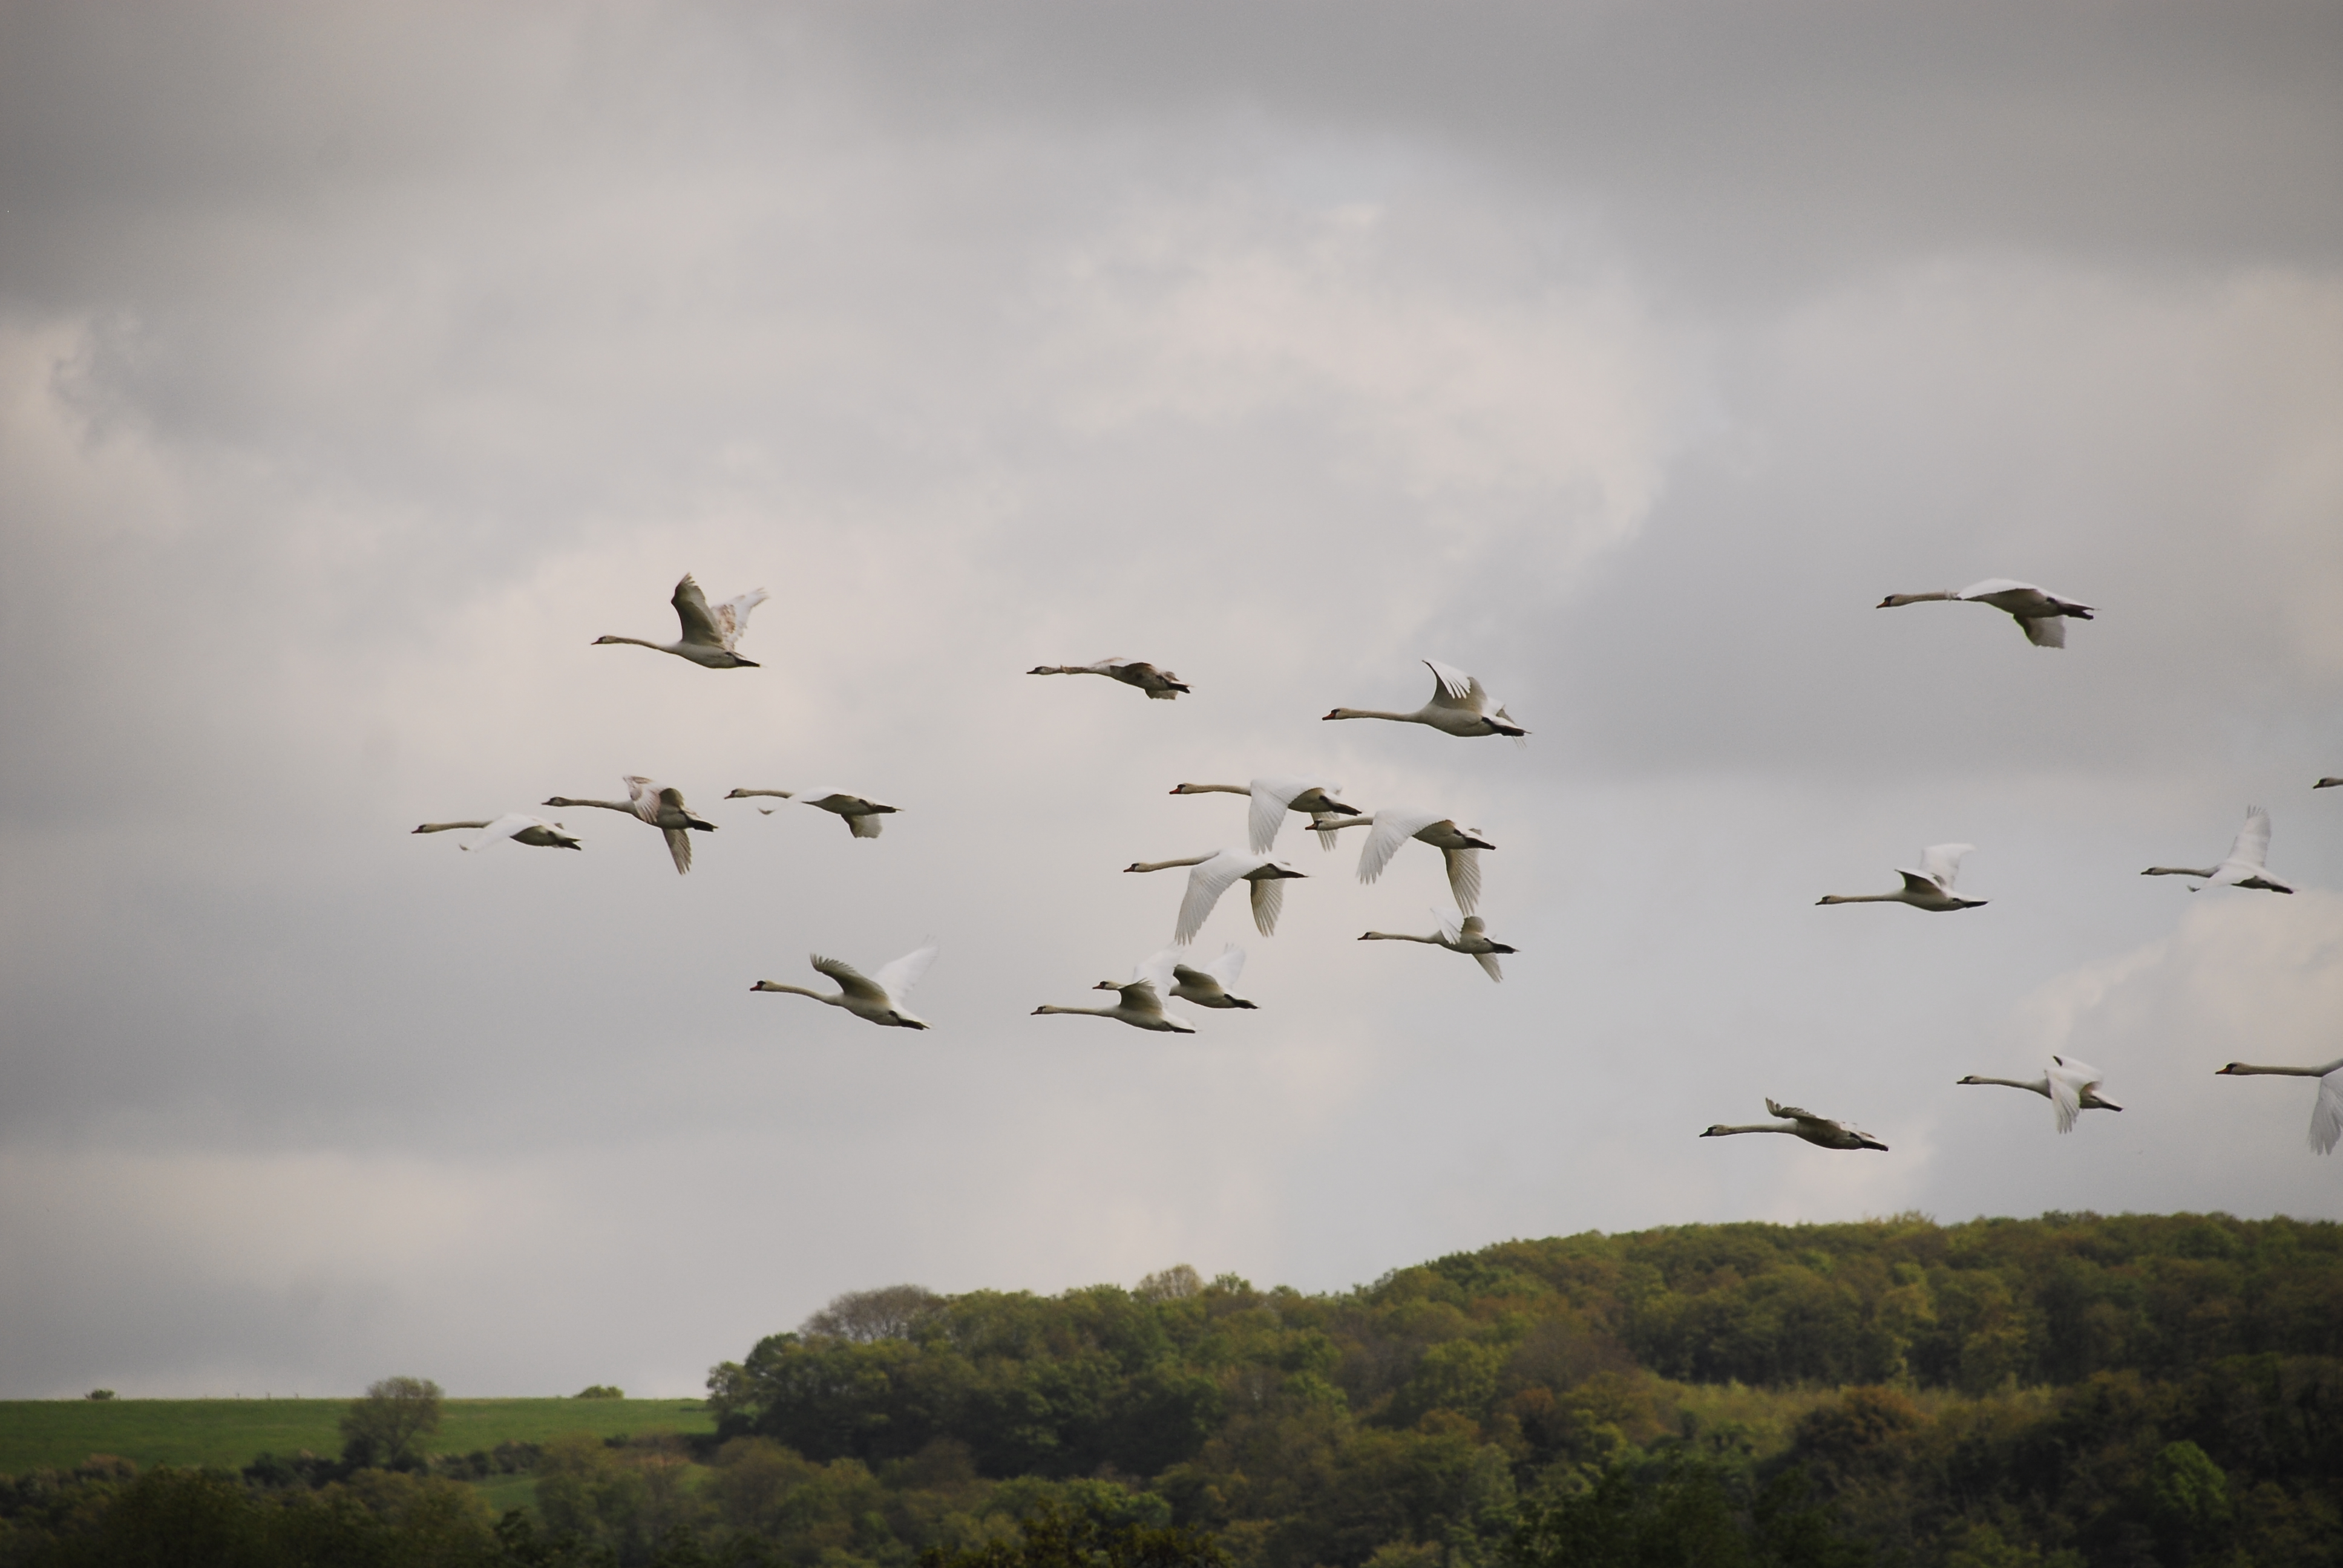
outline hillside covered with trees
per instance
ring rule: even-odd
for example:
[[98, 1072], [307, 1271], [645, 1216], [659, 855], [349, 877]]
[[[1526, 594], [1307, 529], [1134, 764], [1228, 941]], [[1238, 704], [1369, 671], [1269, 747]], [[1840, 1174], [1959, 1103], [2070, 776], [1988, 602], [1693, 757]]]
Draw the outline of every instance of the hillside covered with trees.
[[[1031, 1562], [1224, 1561], [1232, 1568], [1559, 1568], [1584, 1563], [2263, 1564], [2343, 1563], [2343, 1226], [2275, 1219], [2051, 1215], [1941, 1227], [1917, 1217], [1835, 1226], [1714, 1225], [1508, 1242], [1396, 1271], [1358, 1291], [1315, 1296], [1174, 1267], [1127, 1289], [940, 1296], [910, 1285], [854, 1293], [710, 1374], [715, 1436], [555, 1439], [532, 1455], [538, 1522], [473, 1520], [484, 1561], [769, 1562], [819, 1568]], [[451, 1541], [453, 1501], [431, 1513], [378, 1473], [246, 1471], [251, 1508], [314, 1508], [337, 1487], [346, 1513], [387, 1495]], [[104, 1523], [100, 1505], [56, 1537], [19, 1528], [16, 1560], [39, 1561]], [[126, 1498], [165, 1473], [88, 1482]]]

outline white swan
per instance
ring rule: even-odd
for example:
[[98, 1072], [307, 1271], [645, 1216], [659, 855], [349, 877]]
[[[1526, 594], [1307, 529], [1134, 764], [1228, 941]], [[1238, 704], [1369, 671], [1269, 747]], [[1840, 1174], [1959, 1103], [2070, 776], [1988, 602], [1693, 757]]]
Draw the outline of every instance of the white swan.
[[[804, 805], [829, 811], [843, 819], [852, 836], [859, 839], [877, 839], [883, 829], [882, 815], [895, 813], [899, 809], [848, 791], [826, 789], [798, 793], [778, 789], [733, 789], [725, 799], [765, 797], [792, 799]], [[759, 807], [759, 810], [769, 814], [771, 809]]]
[[1353, 826], [1371, 827], [1358, 866], [1358, 879], [1363, 885], [1375, 882], [1402, 845], [1413, 838], [1442, 850], [1450, 886], [1459, 910], [1468, 915], [1474, 910], [1482, 889], [1478, 851], [1496, 848], [1475, 829], [1462, 828], [1453, 819], [1427, 809], [1409, 807], [1383, 808], [1368, 816], [1317, 824], [1322, 837]]
[[1968, 844], [1946, 844], [1928, 847], [1923, 852], [1921, 871], [1897, 869], [1905, 886], [1894, 892], [1868, 895], [1826, 895], [1817, 900], [1818, 906], [1871, 901], [1896, 901], [1935, 913], [1981, 907], [1989, 900], [1962, 899], [1954, 894], [1953, 889], [1961, 859], [1976, 847]]
[[760, 668], [733, 652], [738, 640], [744, 633], [749, 614], [769, 597], [761, 587], [711, 608], [691, 575], [688, 573], [677, 584], [671, 601], [680, 622], [680, 637], [677, 642], [662, 643], [611, 635], [597, 638], [595, 645], [628, 644], [670, 653], [709, 668]]
[[1203, 1007], [1217, 1009], [1256, 1010], [1255, 1002], [1232, 995], [1226, 988], [1237, 984], [1246, 960], [1246, 950], [1232, 942], [1225, 944], [1221, 955], [1208, 962], [1192, 966], [1182, 960], [1180, 948], [1166, 948], [1141, 964], [1136, 973], [1154, 985], [1158, 994], [1179, 998]]
[[689, 830], [716, 831], [716, 825], [694, 815], [687, 809], [680, 790], [641, 776], [624, 776], [631, 799], [626, 802], [551, 797], [542, 804], [557, 808], [590, 807], [629, 814], [662, 830], [679, 874], [688, 874], [691, 869], [692, 851], [689, 835]]
[[2260, 806], [2248, 807], [2246, 822], [2235, 839], [2228, 856], [2215, 869], [2152, 867], [2140, 873], [2145, 876], [2181, 876], [2199, 879], [2190, 891], [2201, 890], [2204, 885], [2227, 885], [2288, 894], [2295, 890], [2267, 876], [2265, 866], [2272, 829], [2268, 815]]
[[1118, 1004], [1108, 1008], [1087, 1008], [1044, 1005], [1034, 1009], [1034, 1016], [1053, 1014], [1105, 1017], [1151, 1031], [1186, 1033], [1197, 1032], [1187, 1021], [1163, 1010], [1155, 985], [1143, 976], [1127, 982], [1100, 981], [1093, 989], [1119, 991]]
[[1211, 854], [1156, 862], [1136, 862], [1125, 868], [1126, 873], [1142, 873], [1182, 867], [1192, 867], [1180, 910], [1173, 941], [1182, 947], [1193, 940], [1223, 892], [1237, 880], [1248, 881], [1253, 920], [1262, 935], [1272, 936], [1282, 907], [1283, 880], [1306, 876], [1286, 862], [1228, 848]]
[[2012, 1087], [2036, 1093], [2050, 1101], [2055, 1108], [2058, 1133], [2069, 1133], [2082, 1110], [2105, 1109], [2119, 1112], [2125, 1108], [2100, 1094], [2104, 1076], [2096, 1069], [2079, 1060], [2053, 1055], [2052, 1065], [2042, 1077], [2028, 1081], [1975, 1075], [1966, 1076], [1956, 1081], [1959, 1085], [1990, 1085]]
[[1432, 911], [1439, 928], [1435, 935], [1417, 935], [1368, 930], [1359, 940], [1400, 940], [1433, 945], [1473, 957], [1493, 981], [1502, 981], [1503, 978], [1496, 955], [1514, 953], [1517, 950], [1487, 938], [1483, 922], [1479, 916], [1459, 918], [1453, 913], [1434, 908]]
[[[1256, 777], [1247, 785], [1181, 783], [1169, 792], [1176, 796], [1220, 792], [1250, 796], [1249, 828], [1250, 847], [1255, 854], [1265, 854], [1272, 848], [1289, 810], [1309, 814], [1314, 820], [1325, 816], [1358, 816], [1359, 810], [1335, 799], [1341, 785], [1313, 778]], [[1322, 847], [1330, 850], [1335, 846], [1331, 833], [1321, 832]]]
[[458, 847], [467, 850], [481, 849], [508, 839], [529, 846], [582, 849], [580, 839], [568, 834], [562, 825], [529, 814], [508, 813], [496, 819], [424, 823], [412, 829], [415, 834], [434, 833], [454, 829], [484, 829], [477, 839]]
[[1370, 719], [1423, 724], [1458, 737], [1504, 735], [1519, 739], [1529, 733], [1512, 720], [1503, 703], [1491, 696], [1477, 678], [1452, 666], [1428, 659], [1422, 661], [1435, 674], [1435, 689], [1428, 704], [1414, 712], [1395, 712], [1337, 707], [1323, 717], [1327, 720]]
[[926, 1030], [930, 1024], [907, 1010], [902, 1002], [928, 970], [939, 949], [933, 940], [880, 968], [874, 976], [865, 977], [849, 964], [816, 954], [809, 956], [812, 969], [836, 981], [841, 989], [837, 995], [769, 980], [759, 980], [751, 990], [801, 995], [842, 1009], [875, 1025]]
[[2065, 645], [2064, 618], [2092, 620], [2094, 608], [2051, 594], [2034, 585], [2006, 578], [1989, 578], [1958, 591], [1889, 595], [1876, 608], [1893, 608], [1917, 602], [1944, 600], [1983, 603], [2010, 614], [2036, 647], [2063, 648]]
[[2217, 1076], [2273, 1075], [2318, 1078], [2320, 1083], [2307, 1138], [2308, 1147], [2321, 1155], [2331, 1152], [2343, 1139], [2343, 1057], [2322, 1066], [2301, 1067], [2250, 1065], [2234, 1061], [2217, 1070]]
[[1152, 699], [1174, 700], [1181, 694], [1192, 690], [1174, 673], [1149, 662], [1131, 660], [1116, 655], [1086, 665], [1037, 666], [1027, 673], [1036, 675], [1091, 673], [1104, 676], [1144, 691]]
[[1819, 1147], [1835, 1150], [1875, 1150], [1885, 1152], [1889, 1146], [1850, 1126], [1795, 1107], [1781, 1105], [1768, 1098], [1765, 1101], [1770, 1114], [1787, 1120], [1767, 1123], [1737, 1125], [1714, 1124], [1699, 1136], [1711, 1137], [1759, 1132], [1783, 1133], [1795, 1136]]

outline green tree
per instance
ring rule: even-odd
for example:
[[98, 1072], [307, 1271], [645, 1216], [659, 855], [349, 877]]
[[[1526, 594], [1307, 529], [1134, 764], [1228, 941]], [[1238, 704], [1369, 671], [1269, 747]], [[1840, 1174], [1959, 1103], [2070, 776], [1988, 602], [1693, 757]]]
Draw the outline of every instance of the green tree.
[[407, 1468], [420, 1461], [419, 1442], [438, 1430], [441, 1418], [442, 1388], [431, 1380], [396, 1375], [370, 1384], [364, 1398], [353, 1402], [339, 1422], [345, 1462], [356, 1467]]

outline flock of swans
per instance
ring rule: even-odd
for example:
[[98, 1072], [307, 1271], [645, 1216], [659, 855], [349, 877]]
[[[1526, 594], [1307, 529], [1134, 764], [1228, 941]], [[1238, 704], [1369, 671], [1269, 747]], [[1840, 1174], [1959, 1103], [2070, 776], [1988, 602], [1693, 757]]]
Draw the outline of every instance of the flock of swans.
[[[1433, 910], [1439, 930], [1428, 936], [1369, 930], [1357, 940], [1424, 943], [1473, 958], [1493, 982], [1503, 979], [1498, 959], [1517, 950], [1492, 939], [1480, 914], [1481, 852], [1496, 848], [1481, 831], [1434, 810], [1403, 806], [1365, 810], [1340, 799], [1341, 785], [1319, 776], [1260, 776], [1244, 784], [1179, 783], [1172, 795], [1232, 794], [1248, 797], [1248, 848], [1130, 865], [1127, 873], [1188, 869], [1170, 945], [1137, 965], [1130, 980], [1101, 980], [1093, 989], [1118, 993], [1111, 1007], [1038, 1006], [1034, 1014], [1101, 1017], [1149, 1031], [1194, 1034], [1194, 1025], [1164, 1009], [1167, 996], [1209, 1010], [1254, 1010], [1255, 1003], [1234, 995], [1247, 956], [1234, 942], [1212, 960], [1191, 963], [1184, 955], [1224, 893], [1244, 882], [1255, 927], [1264, 938], [1275, 934], [1286, 882], [1307, 875], [1272, 853], [1290, 814], [1301, 814], [1329, 852], [1345, 829], [1367, 829], [1355, 874], [1363, 884], [1373, 884], [1409, 841], [1440, 850], [1456, 911]], [[865, 976], [849, 963], [815, 954], [809, 965], [840, 987], [835, 994], [763, 979], [751, 990], [810, 997], [880, 1027], [929, 1028], [905, 1003], [939, 951], [933, 940]], [[680, 634], [672, 643], [607, 635], [595, 641], [657, 649], [710, 669], [760, 668], [736, 651], [751, 612], [769, 597], [762, 588], [712, 606], [689, 573], [671, 596]], [[1429, 658], [1434, 689], [1423, 707], [1406, 712], [1336, 707], [1323, 718], [1416, 723], [1455, 738], [1506, 737], [1522, 746], [1528, 733], [1474, 676]], [[2066, 619], [2092, 620], [2095, 608], [2012, 579], [1990, 578], [1957, 591], [1888, 595], [1877, 608], [1929, 601], [1980, 603], [2011, 616], [2034, 647], [2063, 648]], [[544, 806], [610, 809], [661, 830], [678, 874], [691, 871], [691, 833], [717, 828], [689, 809], [679, 789], [642, 775], [626, 775], [626, 801], [550, 797]], [[1819, 905], [1894, 901], [1933, 913], [1985, 907], [1954, 891], [1960, 863], [1975, 846], [1955, 843], [1925, 848], [1919, 869], [1896, 869], [1903, 886], [1888, 892], [1824, 895]], [[2068, 1133], [2085, 1111], [2124, 1109], [2103, 1092], [2103, 1074], [2087, 1063], [2055, 1054], [2041, 1076], [2030, 1080], [1969, 1075], [1956, 1082], [2029, 1091], [2051, 1102], [2058, 1132]], [[2266, 868], [2271, 832], [2268, 812], [2251, 806], [2226, 859], [2213, 868], [2149, 867], [2141, 875], [2192, 878], [2191, 892], [2212, 885], [2291, 894]], [[1829, 1151], [1888, 1150], [1857, 1127], [1766, 1099], [1772, 1122], [1710, 1125], [1700, 1137], [1781, 1132]], [[2228, 1063], [2217, 1075], [2312, 1077], [2320, 1081], [2307, 1141], [2322, 1155], [2343, 1141], [2343, 1058], [2317, 1067]], [[495, 819], [421, 823], [413, 833], [478, 829], [467, 851], [508, 843], [578, 850], [584, 845], [559, 822], [516, 811]], [[736, 788], [725, 798], [785, 799], [839, 816], [855, 839], [877, 839], [895, 807], [845, 789], [789, 790]], [[1083, 665], [1037, 665], [1030, 675], [1100, 675], [1167, 701], [1192, 689], [1162, 665], [1115, 657]], [[2343, 787], [2343, 777], [2328, 776], [2312, 788]]]

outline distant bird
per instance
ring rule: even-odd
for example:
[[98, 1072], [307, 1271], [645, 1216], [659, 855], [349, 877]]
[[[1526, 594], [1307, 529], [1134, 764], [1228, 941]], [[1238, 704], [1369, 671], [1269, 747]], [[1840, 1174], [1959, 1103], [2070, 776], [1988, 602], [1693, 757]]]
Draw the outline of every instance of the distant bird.
[[518, 812], [506, 814], [492, 821], [479, 820], [425, 823], [411, 830], [417, 834], [435, 833], [454, 829], [478, 829], [484, 830], [477, 839], [458, 847], [466, 850], [480, 849], [508, 839], [529, 846], [582, 849], [580, 839], [568, 834], [562, 825], [531, 815]]
[[1033, 675], [1072, 674], [1089, 673], [1104, 676], [1142, 690], [1152, 699], [1172, 700], [1192, 689], [1174, 673], [1148, 662], [1112, 656], [1088, 665], [1037, 666], [1027, 673]]
[[2307, 1139], [2308, 1146], [2315, 1152], [2327, 1155], [2343, 1140], [2343, 1057], [2320, 1067], [2263, 1066], [2232, 1062], [2217, 1070], [2217, 1076], [2273, 1075], [2318, 1078], [2320, 1081]]
[[2124, 1108], [2098, 1093], [2104, 1079], [2097, 1070], [2082, 1061], [2053, 1055], [2052, 1065], [2042, 1077], [2028, 1081], [1973, 1075], [1956, 1081], [1958, 1085], [1992, 1085], [2016, 1088], [2038, 1094], [2050, 1101], [2055, 1108], [2058, 1133], [2070, 1132], [2081, 1111], [2098, 1108], [2120, 1112]]
[[1503, 703], [1491, 696], [1477, 678], [1452, 666], [1428, 659], [1422, 661], [1435, 674], [1435, 689], [1428, 704], [1413, 712], [1393, 712], [1337, 707], [1323, 717], [1327, 720], [1370, 719], [1423, 724], [1458, 737], [1501, 735], [1520, 739], [1530, 733], [1512, 720]]
[[[1289, 810], [1302, 812], [1316, 819], [1326, 816], [1359, 816], [1358, 809], [1334, 798], [1342, 786], [1313, 778], [1256, 777], [1247, 785], [1180, 783], [1169, 792], [1175, 796], [1219, 792], [1250, 796], [1249, 829], [1250, 847], [1255, 854], [1265, 854], [1272, 848]], [[1322, 847], [1331, 850], [1334, 846], [1331, 833], [1322, 833]]]
[[2031, 584], [2003, 578], [1989, 578], [1958, 591], [1889, 595], [1876, 608], [1893, 608], [1917, 602], [1946, 600], [1982, 603], [2009, 613], [2036, 647], [2064, 648], [2065, 636], [2063, 618], [2092, 620], [2094, 608], [2053, 595]]
[[1108, 1008], [1087, 1008], [1044, 1005], [1034, 1009], [1034, 1015], [1060, 1014], [1111, 1018], [1140, 1029], [1161, 1032], [1195, 1033], [1194, 1029], [1185, 1020], [1164, 1011], [1154, 984], [1143, 976], [1126, 982], [1101, 981], [1092, 989], [1120, 991], [1118, 1004]]
[[1905, 885], [1897, 891], [1869, 895], [1826, 895], [1817, 900], [1818, 906], [1871, 901], [1896, 901], [1934, 913], [1980, 907], [1989, 901], [1956, 897], [1953, 889], [1960, 862], [1976, 846], [1966, 844], [1944, 844], [1924, 849], [1921, 870], [1897, 869]]
[[2321, 778], [2314, 784], [2313, 789], [2320, 789], [2338, 787], [2343, 787], [2343, 777], [2329, 776]]
[[745, 631], [749, 614], [770, 596], [761, 587], [711, 608], [691, 575], [688, 573], [677, 584], [671, 601], [680, 622], [681, 634], [678, 642], [663, 643], [611, 635], [598, 638], [595, 644], [631, 644], [670, 653], [709, 668], [760, 668], [755, 663], [738, 657], [733, 648]]
[[1322, 837], [1353, 826], [1371, 827], [1358, 866], [1358, 879], [1363, 885], [1375, 882], [1402, 845], [1413, 838], [1442, 850], [1452, 893], [1461, 912], [1473, 913], [1482, 889], [1478, 851], [1495, 848], [1478, 829], [1460, 827], [1454, 820], [1427, 809], [1407, 807], [1381, 808], [1374, 814], [1320, 824]]
[[2261, 807], [2248, 807], [2246, 821], [2235, 839], [2228, 855], [2218, 867], [2208, 869], [2152, 867], [2140, 873], [2145, 876], [2181, 876], [2199, 879], [2190, 891], [2201, 890], [2204, 885], [2226, 885], [2289, 894], [2295, 890], [2267, 876], [2265, 867], [2271, 833], [2270, 818]]
[[1182, 946], [1192, 942], [1223, 892], [1237, 880], [1248, 881], [1253, 920], [1263, 937], [1273, 935], [1283, 896], [1282, 880], [1306, 876], [1286, 862], [1228, 848], [1211, 854], [1157, 862], [1136, 862], [1125, 868], [1126, 873], [1143, 873], [1182, 867], [1192, 867], [1179, 913], [1174, 941]]
[[1739, 1125], [1715, 1124], [1699, 1136], [1709, 1137], [1765, 1132], [1791, 1134], [1825, 1149], [1850, 1151], [1865, 1149], [1886, 1151], [1888, 1146], [1853, 1127], [1797, 1108], [1778, 1104], [1769, 1098], [1765, 1101], [1770, 1114], [1787, 1120], [1767, 1123]]
[[1246, 960], [1246, 950], [1231, 941], [1215, 960], [1193, 966], [1182, 960], [1180, 948], [1166, 948], [1142, 964], [1137, 973], [1153, 985], [1159, 994], [1182, 999], [1203, 1007], [1217, 1009], [1254, 1010], [1256, 1003], [1232, 995], [1225, 989], [1237, 983]]
[[1483, 920], [1476, 915], [1458, 919], [1453, 913], [1434, 908], [1432, 911], [1439, 929], [1435, 935], [1416, 935], [1370, 930], [1363, 934], [1359, 940], [1399, 940], [1433, 945], [1473, 957], [1493, 981], [1502, 981], [1503, 978], [1496, 955], [1515, 953], [1515, 948], [1494, 941], [1486, 937]]
[[[775, 789], [733, 789], [725, 799], [767, 797], [795, 799], [800, 804], [829, 811], [843, 819], [852, 836], [859, 839], [877, 839], [883, 829], [882, 815], [897, 813], [897, 808], [845, 791], [827, 789], [794, 794], [790, 791]], [[759, 808], [760, 811], [770, 815], [771, 808]]]
[[930, 1026], [903, 1007], [904, 1000], [920, 980], [937, 955], [938, 944], [932, 940], [881, 967], [868, 979], [849, 964], [816, 954], [809, 957], [810, 967], [840, 984], [840, 992], [830, 994], [771, 980], [759, 980], [751, 990], [802, 995], [841, 1009], [876, 1025], [923, 1030]]
[[716, 831], [716, 825], [694, 815], [686, 807], [681, 791], [641, 776], [624, 776], [631, 799], [626, 802], [551, 797], [542, 804], [557, 808], [590, 807], [628, 814], [661, 829], [679, 874], [687, 874], [691, 870], [692, 851], [688, 831]]

